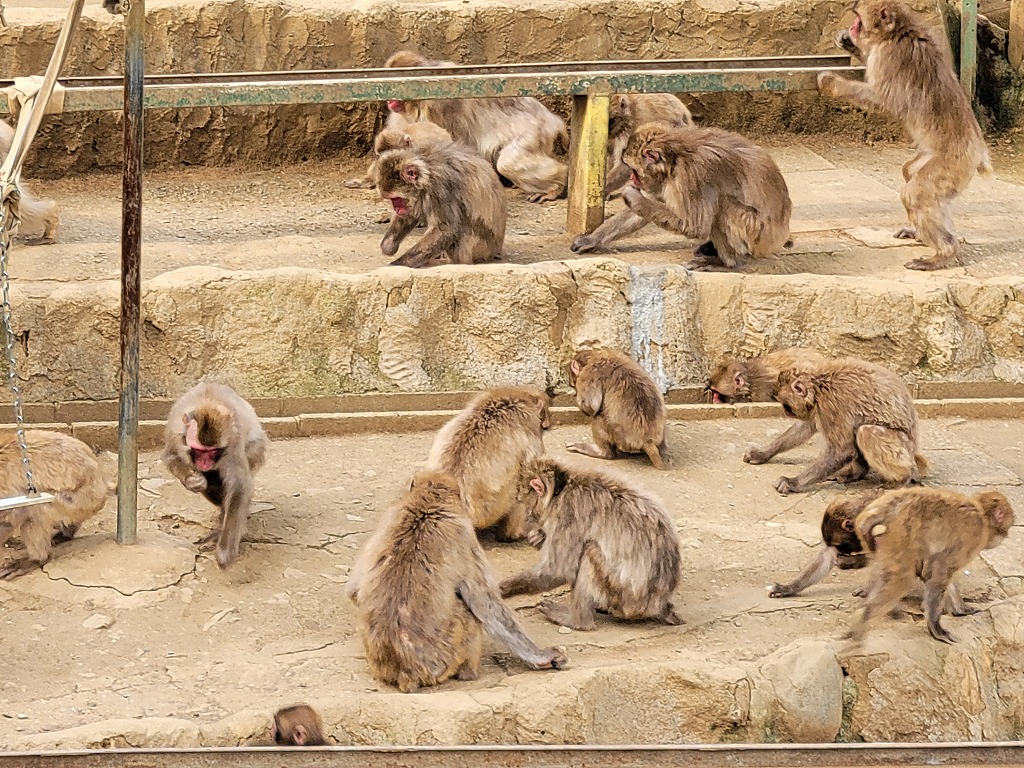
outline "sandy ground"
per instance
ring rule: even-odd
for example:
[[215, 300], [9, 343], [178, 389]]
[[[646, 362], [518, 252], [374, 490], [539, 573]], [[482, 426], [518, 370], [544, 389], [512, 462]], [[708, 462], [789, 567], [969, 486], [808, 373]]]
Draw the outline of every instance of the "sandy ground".
[[[258, 481], [257, 499], [239, 562], [225, 572], [194, 544], [210, 529], [214, 509], [170, 479], [153, 452], [141, 457], [140, 546], [123, 549], [112, 542], [114, 502], [42, 571], [0, 585], [4, 670], [0, 680], [0, 748], [22, 736], [118, 717], [171, 716], [209, 722], [245, 708], [270, 710], [295, 700], [336, 700], [351, 691], [399, 695], [370, 678], [343, 587], [355, 552], [428, 451], [431, 433], [276, 441]], [[795, 600], [768, 600], [764, 586], [795, 574], [818, 546], [821, 511], [842, 490], [832, 485], [812, 494], [780, 497], [770, 482], [810, 460], [815, 446], [806, 446], [780, 462], [753, 468], [739, 461], [745, 445], [779, 431], [784, 420], [680, 422], [671, 427], [674, 467], [662, 473], [639, 461], [618, 461], [616, 469], [663, 497], [677, 524], [683, 555], [683, 574], [677, 602], [686, 626], [623, 625], [603, 619], [594, 633], [567, 632], [547, 623], [535, 608], [539, 596], [511, 600], [531, 636], [541, 645], [561, 645], [577, 668], [688, 656], [711, 666], [757, 659], [800, 637], [837, 638], [858, 601], [849, 595], [864, 573], [843, 571]], [[997, 487], [1024, 509], [1024, 430], [1019, 422], [932, 420], [924, 425], [924, 446], [934, 465], [933, 484]], [[1018, 526], [1006, 543], [973, 564], [961, 581], [967, 597], [988, 604], [1023, 591], [1024, 531]], [[900, 643], [925, 653], [932, 646], [918, 613], [907, 619], [884, 622], [869, 639], [866, 652]], [[476, 683], [448, 683], [443, 690], [482, 690], [527, 671], [493, 644], [486, 649], [484, 674]], [[529, 565], [537, 555], [530, 547], [485, 541], [484, 545], [499, 577]], [[949, 627], [963, 636], [991, 634], [991, 619], [986, 611], [974, 617], [946, 619]], [[548, 433], [545, 446], [551, 455], [568, 456], [561, 447], [585, 435], [586, 428], [566, 427]], [[598, 460], [576, 457], [574, 461], [605, 465]]]

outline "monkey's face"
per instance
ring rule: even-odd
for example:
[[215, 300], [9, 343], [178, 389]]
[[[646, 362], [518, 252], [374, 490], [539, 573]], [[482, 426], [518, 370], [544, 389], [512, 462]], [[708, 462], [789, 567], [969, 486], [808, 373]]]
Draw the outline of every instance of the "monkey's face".
[[212, 471], [222, 456], [226, 447], [227, 426], [230, 415], [224, 411], [216, 409], [204, 409], [195, 413], [184, 414], [183, 419], [185, 430], [184, 441], [195, 469], [200, 472]]
[[833, 501], [827, 508], [824, 514], [821, 527], [822, 537], [826, 545], [833, 547], [842, 555], [853, 555], [863, 552], [863, 546], [855, 530], [855, 519], [865, 506], [864, 501], [858, 498]]
[[376, 171], [376, 187], [381, 198], [390, 202], [397, 217], [420, 216], [420, 200], [430, 181], [430, 173], [425, 163], [410, 150], [393, 150], [384, 154], [379, 158]]
[[730, 404], [736, 402], [749, 402], [750, 398], [749, 385], [741, 364], [737, 360], [727, 359], [718, 365], [712, 373], [706, 386], [706, 390], [710, 395], [712, 402], [716, 404]]
[[665, 129], [657, 124], [645, 124], [637, 129], [631, 136], [624, 151], [622, 161], [631, 169], [631, 184], [648, 192], [657, 192], [661, 190], [669, 174], [671, 165], [665, 153], [664, 139]]
[[855, 18], [849, 30], [849, 37], [855, 47], [863, 51], [868, 51], [873, 45], [881, 40], [892, 37], [896, 30], [897, 23], [896, 14], [898, 10], [895, 3], [890, 0], [860, 0], [853, 7]]
[[808, 377], [803, 375], [783, 374], [780, 378], [776, 399], [782, 406], [788, 417], [804, 420], [810, 419], [813, 413], [815, 397], [814, 388]]

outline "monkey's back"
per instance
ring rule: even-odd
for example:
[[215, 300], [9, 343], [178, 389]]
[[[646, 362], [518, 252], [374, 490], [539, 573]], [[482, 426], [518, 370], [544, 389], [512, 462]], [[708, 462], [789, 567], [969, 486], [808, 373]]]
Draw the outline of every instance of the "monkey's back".
[[815, 380], [818, 385], [818, 407], [837, 419], [845, 414], [836, 412], [843, 408], [859, 417], [856, 426], [871, 424], [905, 432], [916, 444], [918, 426], [917, 415], [909, 389], [904, 381], [893, 371], [877, 364], [854, 358], [843, 358], [827, 362], [818, 369]]
[[545, 107], [540, 101], [532, 97], [498, 97], [494, 98], [439, 100], [430, 101], [427, 113], [430, 119], [443, 127], [456, 139], [475, 149], [487, 161], [493, 165], [502, 148], [516, 142], [552, 155], [556, 140], [568, 137], [564, 121]]
[[662, 395], [651, 375], [629, 356], [616, 350], [601, 350], [590, 360], [577, 377], [577, 393], [585, 391], [590, 381], [604, 382], [604, 392], [600, 414], [617, 446], [624, 450], [638, 452], [648, 441], [660, 446], [664, 439], [666, 409]]

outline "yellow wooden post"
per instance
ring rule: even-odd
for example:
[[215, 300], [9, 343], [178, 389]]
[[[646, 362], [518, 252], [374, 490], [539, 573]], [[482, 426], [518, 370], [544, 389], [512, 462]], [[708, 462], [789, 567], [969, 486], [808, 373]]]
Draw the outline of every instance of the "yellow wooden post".
[[1009, 30], [1009, 60], [1014, 69], [1019, 70], [1024, 64], [1024, 0], [1011, 0]]
[[571, 123], [570, 156], [568, 181], [567, 230], [569, 235], [574, 236], [590, 232], [604, 221], [604, 190], [610, 97], [606, 95], [574, 96]]

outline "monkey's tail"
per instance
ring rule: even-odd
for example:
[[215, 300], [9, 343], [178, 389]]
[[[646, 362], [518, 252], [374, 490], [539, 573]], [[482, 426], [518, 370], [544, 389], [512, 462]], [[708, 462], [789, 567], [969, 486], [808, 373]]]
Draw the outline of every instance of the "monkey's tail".
[[914, 459], [918, 472], [921, 477], [926, 477], [929, 473], [931, 468], [930, 463], [926, 457], [919, 453], [914, 455]]
[[990, 177], [994, 174], [994, 171], [988, 151], [986, 150], [978, 166], [977, 171], [981, 176]]

